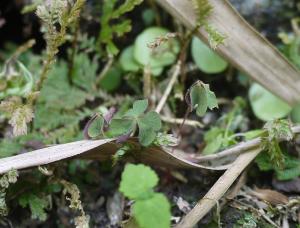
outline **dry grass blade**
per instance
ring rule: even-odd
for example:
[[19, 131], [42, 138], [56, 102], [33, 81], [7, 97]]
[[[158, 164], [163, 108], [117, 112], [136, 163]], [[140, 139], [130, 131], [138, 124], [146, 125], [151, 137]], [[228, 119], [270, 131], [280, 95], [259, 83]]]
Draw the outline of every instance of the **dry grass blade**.
[[[277, 49], [251, 27], [234, 9], [227, 0], [208, 0], [213, 7], [212, 15], [208, 19], [209, 23], [215, 27], [219, 31], [227, 36], [226, 45], [220, 45], [217, 49], [220, 55], [224, 57], [228, 61], [256, 81], [290, 104], [297, 104], [300, 100], [300, 74], [293, 65], [290, 64], [286, 58], [281, 55]], [[166, 10], [190, 29], [196, 28], [196, 17], [193, 6], [191, 1], [187, 0], [157, 0]], [[201, 39], [208, 43], [208, 37], [206, 32], [201, 28], [197, 34]]]
[[254, 158], [260, 153], [261, 149], [257, 148], [251, 150], [246, 153], [240, 155], [232, 165], [219, 179], [212, 187], [208, 192], [196, 205], [183, 219], [175, 228], [190, 228], [195, 226], [198, 222], [201, 219], [215, 206], [220, 199], [234, 182], [245, 168], [249, 165]]
[[[113, 154], [115, 153], [120, 145], [114, 142], [114, 139], [106, 139], [102, 140], [85, 140], [49, 147], [18, 155], [1, 159], [0, 160], [0, 175], [12, 169], [23, 169], [52, 163], [63, 160], [77, 158], [103, 161], [111, 159]], [[229, 165], [214, 167], [205, 166], [194, 163], [177, 154], [173, 154], [169, 151], [163, 149], [159, 147], [150, 147], [146, 149], [141, 149], [134, 139], [130, 139], [130, 143], [137, 148], [137, 152], [134, 157], [129, 158], [129, 160], [137, 161], [157, 166], [163, 166], [173, 168], [200, 168], [212, 170], [225, 170], [231, 166]]]

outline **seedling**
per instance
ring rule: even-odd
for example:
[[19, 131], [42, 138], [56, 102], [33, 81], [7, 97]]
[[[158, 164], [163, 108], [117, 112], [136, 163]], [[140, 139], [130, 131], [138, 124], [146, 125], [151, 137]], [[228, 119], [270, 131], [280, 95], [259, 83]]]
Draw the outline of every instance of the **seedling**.
[[144, 146], [149, 146], [155, 139], [159, 130], [161, 129], [161, 121], [159, 115], [155, 111], [145, 112], [148, 107], [148, 100], [138, 100], [134, 102], [132, 109], [130, 109], [123, 115], [119, 118], [113, 118], [115, 111], [111, 110], [108, 114], [104, 116], [100, 114], [95, 115], [87, 124], [84, 132], [87, 138], [97, 138], [101, 137], [110, 138], [117, 138], [117, 142], [123, 142], [127, 140], [130, 135], [134, 135], [138, 128], [138, 136], [140, 144]]

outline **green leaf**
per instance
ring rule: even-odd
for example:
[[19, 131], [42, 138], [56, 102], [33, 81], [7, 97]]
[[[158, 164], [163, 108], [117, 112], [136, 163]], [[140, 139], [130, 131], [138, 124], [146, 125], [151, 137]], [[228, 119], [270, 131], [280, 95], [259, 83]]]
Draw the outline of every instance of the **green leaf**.
[[267, 153], [261, 153], [256, 157], [255, 161], [257, 164], [260, 170], [265, 171], [269, 171], [274, 170], [276, 174], [277, 179], [284, 181], [291, 180], [300, 176], [300, 160], [294, 157], [287, 155], [284, 156], [284, 163], [283, 165], [284, 169], [280, 169], [276, 166], [273, 165], [269, 154]]
[[125, 116], [137, 117], [143, 114], [146, 110], [148, 106], [148, 100], [146, 99], [142, 100], [138, 100], [134, 102], [133, 107], [132, 109], [128, 110], [129, 111], [125, 113]]
[[217, 108], [218, 108], [218, 104], [217, 99], [215, 93], [211, 91], [209, 85], [207, 84], [203, 84], [203, 85], [205, 89], [207, 98], [207, 102], [208, 108], [212, 110], [212, 109]]
[[249, 91], [249, 98], [252, 109], [256, 117], [264, 121], [268, 121], [282, 118], [288, 115], [290, 112], [292, 108], [286, 103], [282, 100], [258, 84], [254, 83], [251, 87]]
[[141, 118], [140, 118], [138, 122], [144, 124], [155, 131], [159, 131], [160, 130], [162, 125], [161, 120], [159, 114], [154, 111], [151, 111], [147, 113]]
[[109, 92], [115, 91], [120, 85], [121, 84], [122, 76], [120, 69], [116, 68], [117, 67], [112, 67], [107, 73], [101, 81], [100, 83], [100, 87], [105, 90]]
[[196, 108], [196, 112], [198, 116], [203, 117], [206, 112], [208, 107], [207, 100], [206, 92], [205, 88], [201, 85], [200, 85], [197, 84], [192, 87], [190, 92], [191, 102], [193, 108]]
[[135, 125], [135, 121], [131, 119], [112, 119], [109, 126], [109, 129], [105, 134], [110, 137], [115, 137], [128, 134], [133, 131], [134, 125]]
[[141, 68], [137, 61], [134, 59], [133, 52], [133, 46], [128, 46], [130, 47], [125, 48], [122, 52], [119, 60], [122, 68], [124, 71], [135, 72], [136, 72]]
[[98, 66], [97, 61], [91, 61], [86, 53], [76, 53], [75, 57], [74, 58], [74, 64], [72, 74], [72, 80], [75, 85], [86, 90], [87, 91], [91, 91], [94, 89], [95, 79], [96, 79]]
[[114, 11], [111, 17], [115, 19], [120, 17], [122, 15], [133, 10], [135, 7], [143, 2], [143, 0], [126, 0], [118, 9]]
[[[205, 140], [207, 143], [202, 153], [205, 155], [213, 154], [217, 152], [222, 148], [223, 140], [223, 134], [218, 134], [213, 140], [209, 140], [205, 139]], [[206, 134], [205, 137], [206, 139]]]
[[32, 214], [32, 219], [37, 219], [41, 221], [45, 221], [47, 217], [45, 210], [46, 209], [48, 205], [48, 201], [43, 198], [38, 197], [37, 195], [33, 194], [29, 193], [31, 194], [26, 194], [22, 195], [19, 199], [19, 204], [23, 207], [29, 206], [30, 209]]
[[253, 130], [243, 133], [243, 137], [244, 136], [246, 141], [262, 136], [262, 134], [266, 131], [259, 129], [255, 130]]
[[289, 55], [293, 63], [300, 69], [300, 50], [299, 52], [300, 46], [300, 37], [296, 37], [298, 38], [295, 38], [290, 47], [289, 51]]
[[153, 197], [150, 198], [145, 200], [141, 200], [136, 202], [133, 207], [133, 214], [135, 219], [141, 228], [169, 228], [171, 224], [170, 221], [171, 218], [170, 205], [167, 199], [163, 194], [159, 193], [155, 193]]
[[223, 72], [227, 67], [228, 63], [224, 61], [224, 60], [198, 38], [194, 37], [192, 41], [191, 50], [192, 57], [194, 61], [201, 71], [202, 71], [209, 74], [214, 74]]
[[140, 144], [146, 147], [150, 145], [155, 139], [157, 134], [153, 129], [144, 124], [140, 122], [138, 122], [139, 130], [139, 134], [138, 136]]
[[153, 111], [146, 113], [142, 118], [141, 116], [138, 120], [139, 134], [139, 142], [144, 146], [148, 146], [155, 140], [157, 133], [161, 128], [162, 124], [161, 123], [160, 116], [154, 111]]
[[291, 113], [291, 118], [294, 123], [300, 123], [300, 104], [298, 104], [298, 105], [294, 107]]
[[148, 198], [151, 196], [152, 190], [158, 183], [158, 178], [156, 174], [153, 170], [146, 166], [141, 164], [138, 165], [128, 164], [125, 168], [122, 174], [122, 177], [119, 190], [127, 197], [130, 199], [135, 200], [141, 199]]
[[192, 110], [196, 109], [196, 112], [198, 116], [203, 117], [207, 110], [207, 108], [211, 109], [216, 108], [218, 107], [217, 100], [215, 95], [210, 89], [208, 84], [205, 84], [200, 81], [197, 81], [199, 82], [194, 83], [190, 90], [190, 98], [192, 109]]
[[0, 158], [2, 158], [14, 155], [18, 153], [22, 148], [22, 146], [17, 140], [7, 139], [2, 139], [0, 142]]
[[46, 107], [53, 107], [57, 109], [72, 110], [84, 104], [88, 95], [81, 90], [75, 87], [70, 87], [68, 80], [68, 67], [66, 62], [60, 61], [55, 65], [49, 73], [48, 77], [44, 84], [39, 98], [39, 102], [44, 103]]
[[179, 44], [177, 40], [173, 39], [166, 42], [154, 51], [147, 47], [148, 44], [152, 42], [157, 38], [161, 36], [165, 36], [169, 31], [165, 29], [160, 27], [150, 27], [143, 31], [136, 39], [134, 46], [134, 57], [136, 61], [145, 66], [149, 64], [151, 69], [156, 68], [161, 68], [165, 66], [169, 65], [175, 62], [177, 54], [179, 51]]
[[104, 118], [101, 116], [97, 116], [92, 122], [88, 129], [88, 135], [92, 138], [94, 138], [100, 136], [102, 134], [104, 123]]

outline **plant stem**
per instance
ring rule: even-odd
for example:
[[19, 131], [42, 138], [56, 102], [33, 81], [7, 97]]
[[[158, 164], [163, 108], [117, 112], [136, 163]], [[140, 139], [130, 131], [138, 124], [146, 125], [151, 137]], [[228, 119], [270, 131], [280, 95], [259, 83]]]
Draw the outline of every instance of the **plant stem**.
[[170, 80], [164, 93], [157, 106], [155, 110], [158, 113], [160, 113], [167, 100], [167, 99], [171, 92], [173, 87], [175, 84], [180, 74], [181, 65], [181, 61], [179, 60], [178, 60], [175, 66], [175, 68]]

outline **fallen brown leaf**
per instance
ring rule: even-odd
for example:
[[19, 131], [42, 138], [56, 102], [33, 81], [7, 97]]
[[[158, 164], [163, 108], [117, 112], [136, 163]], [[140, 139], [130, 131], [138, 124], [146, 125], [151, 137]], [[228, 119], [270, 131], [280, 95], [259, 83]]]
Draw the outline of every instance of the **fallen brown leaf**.
[[256, 189], [250, 192], [250, 194], [260, 199], [261, 200], [265, 201], [273, 205], [284, 204], [284, 205], [288, 203], [289, 201], [288, 197], [281, 193], [273, 190], [267, 189], [262, 189], [256, 188]]

